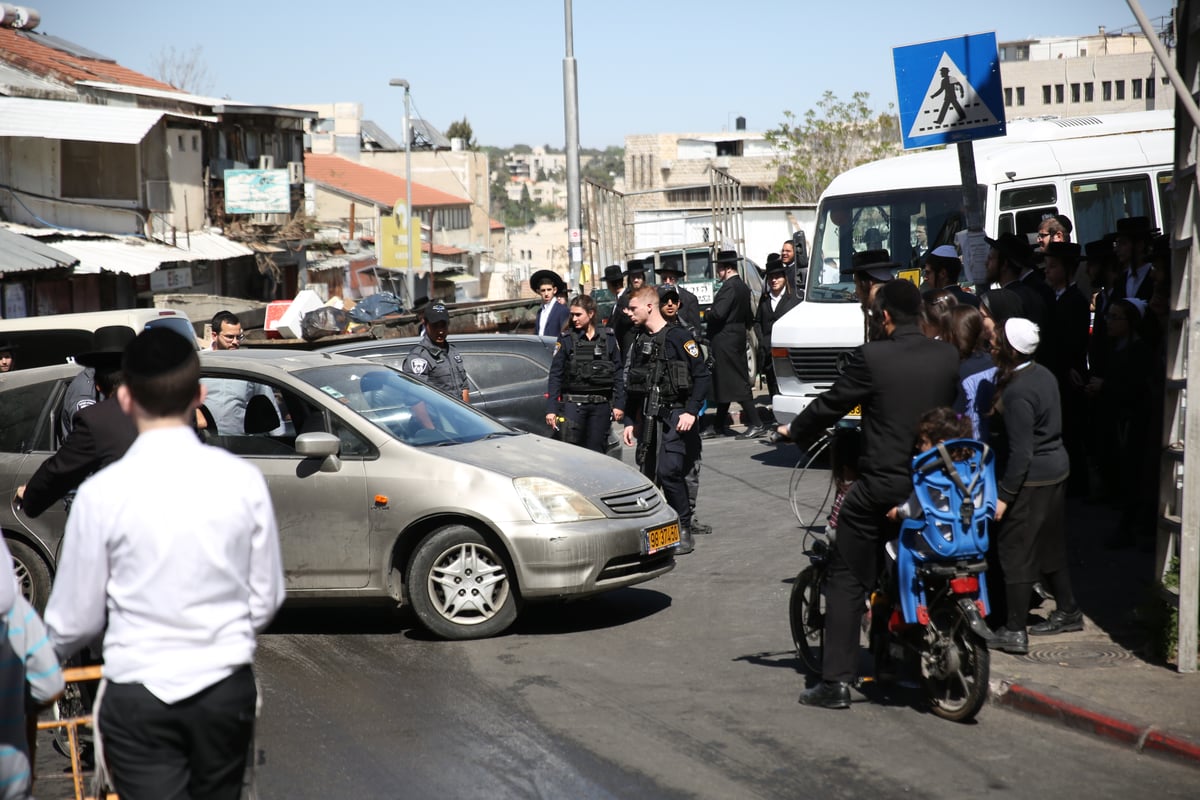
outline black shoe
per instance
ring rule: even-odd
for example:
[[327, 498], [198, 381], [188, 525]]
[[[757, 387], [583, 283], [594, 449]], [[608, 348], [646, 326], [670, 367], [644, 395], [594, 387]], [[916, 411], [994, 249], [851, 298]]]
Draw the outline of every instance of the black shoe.
[[840, 682], [822, 682], [802, 692], [798, 700], [799, 704], [831, 709], [846, 709], [850, 707], [850, 688], [848, 683]]
[[744, 432], [736, 437], [739, 440], [745, 440], [756, 439], [764, 437], [768, 434], [768, 430], [764, 427], [760, 425], [758, 426], [748, 427]]
[[689, 554], [693, 552], [695, 548], [695, 543], [692, 530], [688, 527], [682, 527], [680, 541], [675, 550], [675, 555], [680, 555]]
[[1050, 613], [1047, 620], [1031, 627], [1028, 632], [1031, 635], [1048, 635], [1076, 631], [1082, 631], [1084, 627], [1082, 611], [1078, 609], [1071, 613], [1062, 612], [1056, 609]]
[[723, 437], [729, 434], [726, 428], [717, 428], [708, 428], [700, 434], [702, 439], [713, 439]]
[[711, 526], [693, 520], [691, 524], [691, 531], [693, 535], [710, 535], [714, 532]]
[[1028, 653], [1028, 634], [1024, 629], [1016, 631], [1003, 627], [993, 631], [993, 639], [988, 643], [990, 647], [1010, 654], [1023, 655]]

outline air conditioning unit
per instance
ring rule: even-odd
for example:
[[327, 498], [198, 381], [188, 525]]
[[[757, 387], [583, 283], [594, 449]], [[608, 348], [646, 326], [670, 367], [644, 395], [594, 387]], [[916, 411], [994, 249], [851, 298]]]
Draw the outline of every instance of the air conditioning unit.
[[270, 155], [263, 155], [259, 157], [259, 162], [258, 169], [263, 170], [275, 169], [274, 157]]
[[304, 171], [303, 162], [288, 162], [287, 167], [289, 184], [302, 184], [304, 181]]

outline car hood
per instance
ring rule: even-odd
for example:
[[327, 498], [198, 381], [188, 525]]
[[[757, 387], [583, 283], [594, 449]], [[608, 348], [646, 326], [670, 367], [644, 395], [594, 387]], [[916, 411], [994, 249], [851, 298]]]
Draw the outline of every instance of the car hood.
[[649, 483], [637, 470], [616, 459], [587, 449], [528, 433], [522, 433], [437, 448], [438, 455], [513, 478], [524, 477], [543, 477], [558, 481], [588, 495], [599, 495], [639, 488]]

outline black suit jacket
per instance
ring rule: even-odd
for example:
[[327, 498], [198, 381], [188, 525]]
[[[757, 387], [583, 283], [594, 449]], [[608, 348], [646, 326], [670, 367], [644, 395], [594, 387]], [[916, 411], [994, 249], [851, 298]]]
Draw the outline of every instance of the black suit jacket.
[[875, 554], [885, 527], [887, 510], [905, 500], [912, 491], [911, 464], [918, 420], [927, 411], [940, 406], [952, 406], [958, 389], [959, 355], [954, 345], [925, 337], [914, 323], [898, 326], [890, 337], [866, 343], [852, 351], [847, 364], [831, 388], [814, 399], [789, 425], [791, 438], [801, 444], [814, 440], [830, 425], [861, 403], [862, 409], [862, 455], [857, 466], [860, 475], [853, 490], [867, 506], [868, 515], [879, 521], [874, 531], [859, 535], [839, 530], [837, 548], [859, 580], [870, 586], [877, 576]]
[[771, 336], [774, 323], [799, 303], [795, 294], [790, 292], [785, 294], [773, 310], [771, 306], [771, 299], [769, 291], [764, 291], [760, 299], [755, 320], [755, 326], [758, 336], [760, 349], [765, 349], [769, 355], [771, 344]]
[[138, 431], [134, 420], [122, 412], [116, 397], [111, 397], [95, 405], [83, 409], [74, 417], [74, 429], [55, 454], [43, 462], [27, 483], [22, 504], [28, 517], [36, 517], [81, 484], [87, 477], [122, 457], [137, 437]]

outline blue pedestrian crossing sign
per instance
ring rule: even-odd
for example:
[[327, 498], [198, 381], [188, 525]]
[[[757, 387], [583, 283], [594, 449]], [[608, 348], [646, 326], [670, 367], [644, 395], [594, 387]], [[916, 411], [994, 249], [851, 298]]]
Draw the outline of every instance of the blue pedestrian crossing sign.
[[991, 32], [893, 48], [903, 148], [912, 149], [1005, 135], [1004, 105], [996, 38]]

